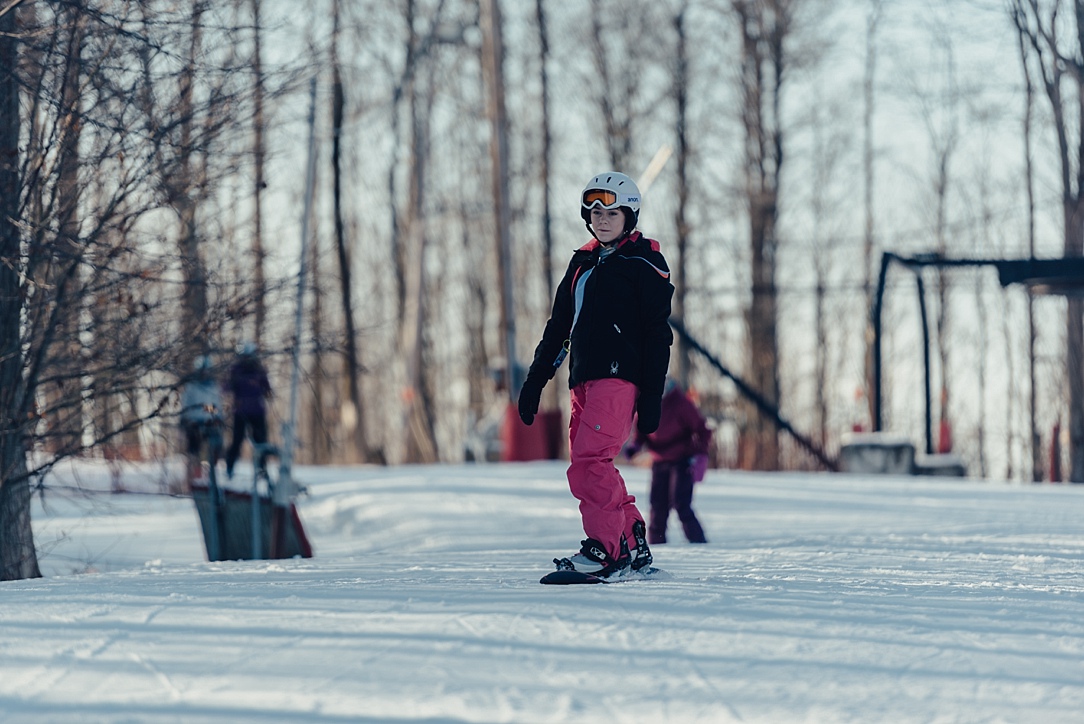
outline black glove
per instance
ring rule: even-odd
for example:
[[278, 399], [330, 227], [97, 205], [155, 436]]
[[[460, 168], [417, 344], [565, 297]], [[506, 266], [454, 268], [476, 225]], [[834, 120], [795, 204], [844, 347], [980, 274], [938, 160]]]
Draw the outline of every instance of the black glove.
[[518, 409], [520, 418], [526, 425], [530, 426], [533, 422], [535, 415], [538, 411], [541, 393], [545, 382], [528, 376], [522, 386], [519, 397], [518, 404]]
[[661, 396], [640, 394], [637, 404], [637, 429], [641, 434], [646, 435], [653, 433], [658, 429], [661, 415]]

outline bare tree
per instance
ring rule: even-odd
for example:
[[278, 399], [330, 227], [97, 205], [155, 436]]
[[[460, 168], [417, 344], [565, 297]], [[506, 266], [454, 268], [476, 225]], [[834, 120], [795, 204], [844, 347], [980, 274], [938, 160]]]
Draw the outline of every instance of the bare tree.
[[[1079, 162], [1084, 156], [1084, 134], [1081, 130], [1084, 119], [1084, 109], [1078, 101], [1084, 90], [1084, 0], [1057, 0], [1045, 5], [1036, 0], [1009, 0], [1009, 13], [1026, 46], [1029, 59], [1043, 88], [1049, 104], [1060, 164], [1061, 195], [1063, 223], [1063, 247], [1066, 258], [1084, 256], [1084, 165]], [[1084, 299], [1069, 298], [1066, 320], [1066, 370], [1069, 392], [1070, 482], [1084, 482]], [[1073, 10], [1065, 20], [1061, 14], [1068, 4]]]
[[869, 420], [873, 420], [873, 354], [872, 347], [874, 339], [872, 313], [874, 302], [874, 280], [877, 273], [875, 254], [876, 246], [874, 203], [875, 163], [873, 120], [875, 107], [875, 89], [877, 50], [877, 34], [882, 14], [883, 0], [870, 0], [870, 7], [866, 17], [865, 36], [865, 59], [863, 69], [863, 204], [864, 226], [863, 251], [863, 285], [866, 310], [869, 314], [865, 331], [865, 398], [868, 404]]
[[[955, 53], [952, 41], [940, 27], [935, 33], [935, 47], [943, 52], [944, 64], [943, 86], [930, 91], [916, 80], [914, 89], [928, 137], [933, 163], [931, 178], [934, 247], [939, 256], [947, 256], [949, 249], [948, 216], [953, 186], [953, 162], [960, 145], [959, 109], [961, 93], [957, 83]], [[950, 401], [948, 383], [949, 358], [951, 351], [950, 336], [950, 277], [952, 271], [938, 268], [936, 274], [936, 292], [937, 300], [935, 322], [936, 345], [942, 382], [939, 410], [940, 430], [951, 429]]]
[[339, 59], [338, 46], [340, 31], [340, 0], [334, 0], [333, 7], [332, 62], [332, 152], [333, 198], [335, 241], [338, 262], [344, 330], [345, 374], [350, 411], [348, 424], [354, 458], [368, 463], [372, 456], [369, 449], [366, 431], [365, 412], [359, 380], [362, 370], [357, 344], [357, 334], [353, 306], [353, 290], [351, 260], [343, 216], [341, 154], [343, 116], [345, 104], [344, 90]]
[[[181, 182], [184, 157], [192, 176], [208, 183], [213, 141], [227, 126], [219, 104], [239, 100], [228, 90], [239, 69], [229, 63], [216, 69], [217, 83], [198, 95], [192, 22], [196, 15], [165, 5], [160, 17], [147, 2], [112, 15], [79, 3], [35, 4], [1, 10], [0, 123], [0, 271], [2, 334], [0, 410], [0, 575], [11, 579], [38, 575], [30, 523], [30, 491], [57, 460], [130, 438], [137, 427], [150, 423], [164, 427], [177, 386], [184, 382], [191, 353], [187, 328], [177, 322], [176, 312], [187, 295], [180, 248], [161, 232], [163, 209], [189, 209], [163, 180], [164, 174]], [[198, 329], [214, 338], [236, 301], [218, 292], [208, 302]], [[192, 226], [184, 224], [175, 236], [188, 240]], [[181, 27], [187, 43], [177, 43]]]
[[553, 141], [550, 118], [551, 113], [550, 87], [548, 66], [550, 54], [549, 32], [545, 7], [545, 0], [536, 0], [535, 13], [539, 39], [539, 68], [540, 96], [539, 115], [541, 122], [541, 139], [539, 181], [542, 188], [542, 200], [541, 223], [543, 258], [543, 276], [547, 293], [555, 288], [555, 274], [552, 257], [553, 249], [551, 207], [551, 161]]
[[266, 255], [263, 236], [263, 199], [266, 186], [265, 175], [265, 83], [262, 54], [262, 37], [261, 0], [251, 0], [253, 40], [252, 70], [253, 74], [253, 143], [254, 181], [253, 198], [254, 204], [253, 217], [252, 260], [254, 269], [252, 289], [254, 304], [254, 330], [253, 339], [257, 345], [262, 345], [267, 315], [267, 287], [265, 275]]
[[[329, 404], [329, 387], [328, 352], [325, 325], [327, 315], [324, 308], [326, 293], [321, 284], [313, 282], [310, 286], [309, 326], [313, 347], [307, 375], [310, 396], [308, 453], [312, 464], [329, 464], [332, 460], [333, 438], [333, 427], [336, 422], [330, 413], [341, 406]], [[307, 277], [318, 280], [322, 278], [322, 249], [318, 226], [310, 217], [309, 262]], [[314, 187], [319, 185], [318, 179], [314, 178]]]
[[500, 304], [500, 325], [502, 345], [505, 352], [505, 384], [510, 400], [519, 394], [519, 371], [516, 356], [516, 329], [512, 295], [511, 226], [511, 214], [508, 185], [509, 181], [508, 160], [507, 113], [505, 105], [503, 24], [499, 0], [482, 0], [482, 28], [483, 34], [482, 55], [483, 75], [487, 93], [487, 113], [490, 123], [491, 186], [495, 223], [496, 257], [498, 261], [498, 284]]
[[[591, 46], [598, 83], [597, 98], [604, 125], [603, 135], [614, 170], [627, 170], [631, 160], [632, 146], [632, 115], [627, 101], [633, 96], [633, 89], [628, 83], [637, 74], [616, 72], [608, 54], [606, 38], [611, 34], [603, 31], [603, 18], [612, 17], [604, 11], [600, 0], [592, 0], [590, 16], [591, 24]], [[630, 14], [614, 14], [612, 20], [627, 23]], [[627, 34], [621, 36], [628, 42]]]
[[19, 109], [19, 82], [15, 70], [18, 64], [20, 43], [14, 7], [0, 13], [0, 580], [40, 577], [30, 518], [30, 487], [26, 469], [25, 439], [29, 427], [24, 413], [28, 408], [28, 390], [22, 380], [23, 361], [19, 325], [24, 310], [22, 285], [19, 276], [22, 236], [19, 228], [21, 191], [19, 161], [19, 140], [22, 126]]
[[833, 251], [838, 245], [839, 236], [830, 221], [840, 204], [832, 195], [833, 182], [839, 175], [848, 140], [846, 130], [832, 122], [843, 114], [838, 106], [826, 100], [827, 92], [820, 92], [814, 105], [810, 122], [813, 138], [810, 180], [811, 188], [810, 210], [812, 222], [809, 234], [811, 260], [814, 277], [814, 324], [815, 338], [813, 383], [814, 440], [824, 449], [832, 438], [829, 427], [831, 391], [835, 368], [832, 358], [834, 321], [840, 317], [830, 309], [830, 294], [832, 286]]
[[[687, 37], [688, 4], [683, 2], [673, 17], [673, 24], [676, 40], [673, 74], [672, 92], [676, 109], [675, 125], [677, 178], [675, 220], [677, 256], [672, 262], [674, 286], [672, 317], [684, 323], [688, 289], [687, 276], [690, 229], [688, 219], [690, 177], [689, 118], [689, 55]], [[690, 351], [683, 337], [678, 337], [672, 365], [675, 377], [684, 390], [689, 388]]]
[[[1013, 9], [1018, 40], [1018, 45], [1024, 81], [1024, 112], [1022, 121], [1024, 161], [1025, 191], [1027, 202], [1026, 219], [1028, 256], [1034, 259], [1036, 250], [1035, 207], [1035, 173], [1033, 160], [1034, 108], [1035, 87], [1029, 57], [1028, 37], [1021, 26], [1026, 27], [1027, 20], [1016, 16], [1018, 9]], [[1031, 452], [1031, 481], [1038, 482], [1043, 481], [1042, 441], [1037, 421], [1036, 332], [1034, 298], [1029, 294], [1027, 298], [1028, 372], [1028, 401], [1029, 441]]]
[[[66, 285], [75, 281], [64, 278], [62, 270], [68, 267], [63, 260], [76, 256], [80, 226], [79, 210], [81, 191], [78, 175], [80, 163], [79, 148], [82, 127], [81, 108], [82, 61], [86, 20], [79, 2], [59, 11], [60, 42], [64, 59], [61, 82], [59, 138], [55, 139], [57, 150], [57, 195], [56, 202], [58, 238], [56, 242], [57, 264], [48, 270], [61, 276], [41, 280], [46, 284]], [[82, 406], [50, 404], [52, 415], [45, 423], [49, 428], [49, 445], [54, 450], [72, 451], [80, 446], [83, 411]], [[57, 343], [73, 361], [82, 355], [77, 330], [77, 320], [74, 315], [67, 315], [57, 333]], [[77, 369], [68, 368], [69, 374], [58, 374], [55, 387], [50, 390], [51, 403], [57, 403], [64, 395], [63, 387], [78, 384]], [[46, 149], [38, 148], [40, 153], [46, 153]]]
[[407, 395], [405, 412], [407, 424], [407, 461], [430, 463], [438, 459], [434, 428], [432, 400], [427, 382], [427, 360], [426, 337], [428, 305], [427, 269], [429, 237], [426, 227], [426, 198], [430, 143], [430, 112], [432, 101], [432, 86], [423, 85], [425, 78], [416, 73], [409, 92], [410, 150], [409, 199], [405, 217], [404, 245], [410, 250], [406, 271], [404, 322], [401, 328], [400, 347], [407, 366]]
[[205, 8], [205, 0], [192, 0], [190, 41], [184, 67], [179, 77], [179, 90], [177, 112], [179, 116], [179, 140], [176, 176], [162, 177], [168, 188], [167, 193], [181, 223], [179, 246], [185, 281], [183, 298], [184, 306], [182, 325], [184, 339], [192, 357], [206, 350], [206, 336], [203, 327], [208, 305], [206, 272], [200, 249], [200, 238], [196, 217], [201, 184], [196, 177], [198, 163], [193, 142], [195, 120], [194, 111], [195, 78], [197, 58], [201, 52], [202, 18]]
[[661, 28], [655, 25], [655, 20], [661, 18], [658, 7], [644, 3], [634, 12], [612, 13], [601, 0], [591, 0], [588, 42], [591, 54], [592, 69], [586, 80], [589, 96], [598, 111], [601, 122], [601, 139], [613, 168], [636, 178], [636, 127], [653, 114], [653, 94], [643, 81], [644, 71], [658, 62], [662, 47]]
[[[544, 290], [550, 295], [556, 287], [555, 272], [553, 264], [553, 223], [551, 215], [551, 161], [553, 142], [553, 135], [550, 118], [551, 114], [550, 81], [548, 66], [550, 51], [549, 32], [544, 0], [536, 0], [535, 13], [539, 39], [539, 62], [541, 141], [539, 173], [539, 182], [542, 188], [542, 205], [541, 222]], [[555, 409], [559, 406], [560, 387], [557, 383], [545, 386], [545, 408]]]
[[[396, 145], [388, 173], [389, 197], [392, 201], [391, 235], [397, 294], [398, 357], [405, 367], [403, 418], [405, 424], [406, 459], [413, 461], [434, 461], [439, 455], [435, 434], [435, 413], [432, 384], [434, 379], [430, 363], [428, 317], [429, 291], [426, 266], [429, 262], [428, 210], [431, 116], [436, 90], [433, 79], [436, 63], [433, 53], [437, 47], [462, 44], [466, 25], [447, 21], [446, 0], [439, 0], [422, 23], [414, 0], [406, 0], [402, 9], [407, 38], [402, 71], [392, 91], [392, 131]], [[406, 209], [399, 209], [396, 204], [400, 196], [397, 179], [401, 171], [407, 177]], [[402, 141], [407, 150], [405, 169], [400, 168], [399, 149]], [[400, 112], [407, 118], [407, 128], [401, 131]]]
[[[979, 477], [986, 479], [989, 469], [987, 450], [988, 424], [987, 400], [988, 390], [988, 338], [989, 312], [983, 298], [985, 275], [977, 272], [974, 277], [978, 337], [977, 352], [978, 359], [974, 371], [978, 392], [977, 398], [976, 452], [979, 468]], [[980, 225], [976, 235], [976, 248], [980, 250], [994, 248], [992, 228], [992, 206], [989, 169], [981, 168], [975, 185], [977, 191], [980, 216]], [[1011, 415], [1015, 378], [1011, 353], [1006, 360], [1009, 379], [1009, 388], [1006, 401]], [[1012, 430], [1010, 417], [1007, 433], [1008, 437], [1006, 451], [1011, 450], [1011, 440]], [[1007, 478], [1012, 479], [1012, 455], [1009, 453]], [[977, 123], [970, 124], [973, 128], [982, 125], [984, 119], [978, 119]]]
[[[780, 397], [778, 337], [778, 290], [776, 284], [778, 241], [779, 186], [784, 162], [784, 132], [781, 108], [788, 59], [784, 44], [791, 31], [792, 0], [733, 0], [732, 7], [740, 33], [740, 73], [741, 115], [744, 132], [744, 191], [749, 221], [751, 298], [747, 312], [749, 381], [768, 403], [778, 408]], [[745, 449], [745, 464], [752, 469], [773, 470], [779, 468], [779, 441], [775, 425], [750, 409]]]

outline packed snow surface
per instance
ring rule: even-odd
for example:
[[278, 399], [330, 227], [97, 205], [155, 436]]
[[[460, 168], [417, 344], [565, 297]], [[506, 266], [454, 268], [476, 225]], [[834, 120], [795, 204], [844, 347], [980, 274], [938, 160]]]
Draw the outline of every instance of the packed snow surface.
[[[559, 462], [473, 466], [300, 468], [294, 476], [308, 488], [297, 503], [316, 555], [311, 559], [208, 563], [192, 500], [157, 494], [162, 470], [126, 468], [123, 494], [110, 494], [107, 472], [86, 462], [57, 472], [32, 512], [44, 579], [0, 583], [0, 721], [19, 722], [1080, 722], [1084, 716], [1084, 486], [1019, 485], [945, 479], [710, 471], [694, 499], [710, 543], [685, 544], [676, 518], [670, 521], [670, 544], [653, 547], [657, 564], [673, 578], [598, 586], [540, 586], [553, 558], [575, 551], [584, 535]], [[623, 474], [646, 514], [647, 470], [626, 465]]]

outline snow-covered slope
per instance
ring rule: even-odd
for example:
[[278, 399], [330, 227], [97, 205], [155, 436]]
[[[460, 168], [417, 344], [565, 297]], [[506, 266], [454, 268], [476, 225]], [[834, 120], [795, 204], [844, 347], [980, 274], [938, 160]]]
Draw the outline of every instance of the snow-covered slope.
[[[310, 490], [298, 503], [316, 555], [308, 560], [207, 563], [192, 501], [160, 495], [52, 492], [35, 505], [35, 529], [46, 579], [0, 583], [0, 720], [7, 722], [750, 722], [1075, 722], [1084, 713], [1084, 489], [1067, 486], [1019, 486], [955, 480], [710, 472], [695, 501], [710, 542], [702, 547], [685, 544], [673, 519], [670, 545], [655, 547], [656, 564], [673, 573], [673, 580], [572, 587], [538, 586], [553, 557], [575, 551], [583, 535], [559, 462], [515, 465], [378, 468], [301, 468], [296, 475]], [[646, 510], [646, 470], [626, 467], [626, 479]], [[155, 473], [131, 470], [125, 486], [156, 489]], [[77, 467], [83, 487], [104, 488], [99, 470]]]

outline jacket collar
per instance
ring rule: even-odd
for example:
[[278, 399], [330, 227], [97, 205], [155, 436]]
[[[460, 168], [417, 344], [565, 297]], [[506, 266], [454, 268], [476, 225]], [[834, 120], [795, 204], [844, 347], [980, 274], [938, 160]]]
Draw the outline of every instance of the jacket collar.
[[[634, 230], [617, 243], [617, 250], [629, 243], [634, 243], [642, 237], [642, 233], [638, 231]], [[592, 252], [601, 247], [601, 243], [594, 237], [578, 250], [583, 251]], [[658, 244], [653, 244], [653, 248]]]

